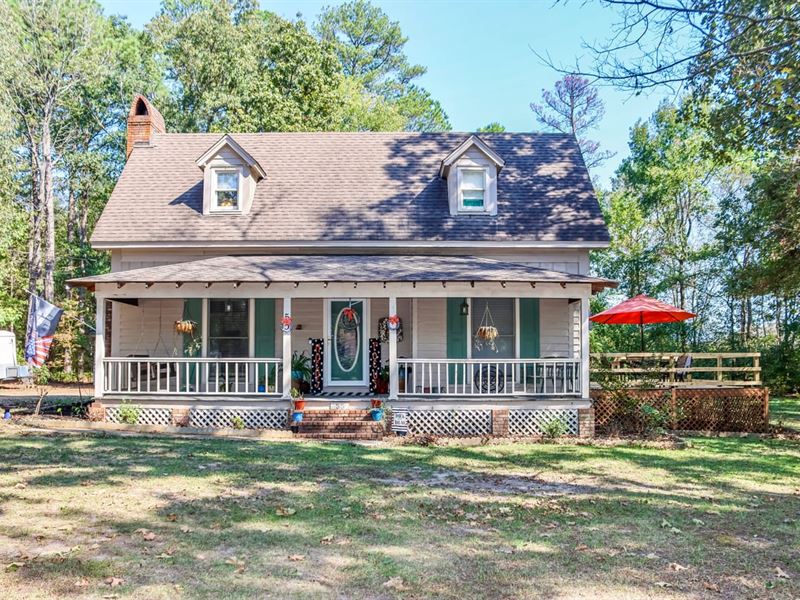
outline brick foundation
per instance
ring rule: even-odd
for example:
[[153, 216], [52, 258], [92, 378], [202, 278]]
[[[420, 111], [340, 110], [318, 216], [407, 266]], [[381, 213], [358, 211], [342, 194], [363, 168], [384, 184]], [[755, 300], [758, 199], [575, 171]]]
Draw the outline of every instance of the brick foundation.
[[509, 409], [492, 409], [492, 434], [495, 436], [499, 436], [504, 437], [509, 435]]
[[595, 412], [593, 407], [578, 410], [578, 425], [579, 437], [590, 438], [595, 436]]
[[171, 415], [172, 425], [178, 427], [188, 427], [190, 420], [190, 409], [186, 408], [172, 408]]
[[105, 412], [105, 407], [101, 402], [95, 401], [89, 405], [88, 410], [88, 419], [91, 421], [104, 421], [106, 416]]

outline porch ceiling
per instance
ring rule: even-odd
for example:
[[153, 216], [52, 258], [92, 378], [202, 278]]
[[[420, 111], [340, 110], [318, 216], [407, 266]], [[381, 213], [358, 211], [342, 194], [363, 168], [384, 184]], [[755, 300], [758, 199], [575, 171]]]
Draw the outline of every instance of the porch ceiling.
[[594, 291], [607, 287], [616, 287], [617, 282], [607, 279], [538, 268], [523, 264], [473, 256], [367, 255], [240, 255], [217, 257], [117, 272], [69, 280], [67, 284], [93, 289], [96, 284], [109, 283], [123, 284], [132, 283], [154, 284], [159, 283], [302, 283], [325, 282], [471, 282], [491, 282], [591, 284]]

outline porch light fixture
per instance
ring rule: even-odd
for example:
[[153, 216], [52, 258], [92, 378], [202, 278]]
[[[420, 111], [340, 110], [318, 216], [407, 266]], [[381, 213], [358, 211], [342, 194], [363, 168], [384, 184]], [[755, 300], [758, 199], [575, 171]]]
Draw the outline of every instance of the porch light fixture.
[[267, 289], [270, 287], [270, 282], [265, 282], [264, 288]]
[[446, 288], [446, 281], [442, 281], [442, 287], [445, 288]]
[[505, 281], [501, 281], [500, 284], [502, 288], [506, 288], [506, 283]]
[[184, 284], [181, 282], [175, 282], [175, 286], [177, 290], [179, 288]]
[[124, 282], [118, 282], [116, 285], [117, 289], [118, 289], [122, 288], [125, 284]]
[[233, 284], [233, 288], [236, 289], [241, 285], [241, 282], [234, 282]]
[[563, 290], [564, 289], [566, 288], [566, 284], [565, 282], [561, 282], [560, 284]]
[[536, 283], [534, 282], [530, 282], [530, 286], [535, 289], [536, 285]]
[[460, 309], [460, 315], [463, 316], [468, 316], [469, 314], [469, 306], [468, 302], [465, 300], [461, 302]]
[[298, 288], [300, 284], [298, 283], [300, 282], [294, 282], [294, 288]]
[[149, 283], [145, 283], [145, 289], [148, 289], [154, 285], [152, 282], [147, 282]]

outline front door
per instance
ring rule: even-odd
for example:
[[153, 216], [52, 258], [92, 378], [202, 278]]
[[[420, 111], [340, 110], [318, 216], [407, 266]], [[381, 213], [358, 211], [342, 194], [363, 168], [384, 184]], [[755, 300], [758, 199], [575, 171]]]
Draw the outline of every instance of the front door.
[[326, 349], [327, 365], [327, 384], [332, 386], [367, 385], [366, 364], [366, 334], [368, 317], [365, 299], [349, 299], [347, 300], [328, 300], [328, 344]]

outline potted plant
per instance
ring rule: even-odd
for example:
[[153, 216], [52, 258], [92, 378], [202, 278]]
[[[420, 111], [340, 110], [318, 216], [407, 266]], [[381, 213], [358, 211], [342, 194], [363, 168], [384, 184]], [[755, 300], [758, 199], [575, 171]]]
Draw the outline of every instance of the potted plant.
[[372, 399], [372, 408], [370, 412], [372, 419], [377, 422], [382, 421], [384, 416], [383, 401]]
[[264, 393], [266, 392], [266, 388], [265, 379], [262, 375], [259, 379], [258, 384], [258, 393]]
[[381, 369], [378, 375], [376, 383], [376, 393], [381, 394], [387, 394], [389, 390], [389, 367], [387, 362]]
[[303, 394], [300, 390], [296, 388], [291, 388], [290, 394], [292, 398], [293, 414], [300, 414], [300, 419], [293, 419], [299, 422], [302, 418], [302, 412], [304, 411], [306, 402], [304, 398]]
[[292, 363], [291, 372], [293, 388], [296, 388], [305, 393], [310, 387], [309, 382], [312, 374], [311, 365], [311, 360], [305, 350], [299, 353], [295, 351], [292, 356]]

